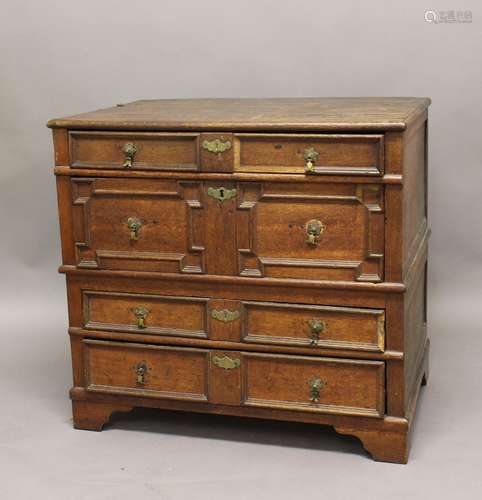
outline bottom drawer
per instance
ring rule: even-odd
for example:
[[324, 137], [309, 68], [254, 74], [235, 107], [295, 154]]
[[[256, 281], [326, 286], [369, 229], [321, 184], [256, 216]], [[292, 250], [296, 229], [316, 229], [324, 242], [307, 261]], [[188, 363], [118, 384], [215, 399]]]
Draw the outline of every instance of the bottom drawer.
[[265, 408], [379, 417], [384, 416], [385, 382], [385, 362], [302, 356], [278, 355], [159, 346], [121, 342], [115, 342], [84, 339], [84, 368], [86, 387], [89, 391], [149, 397], [211, 402], [215, 404], [252, 406]]

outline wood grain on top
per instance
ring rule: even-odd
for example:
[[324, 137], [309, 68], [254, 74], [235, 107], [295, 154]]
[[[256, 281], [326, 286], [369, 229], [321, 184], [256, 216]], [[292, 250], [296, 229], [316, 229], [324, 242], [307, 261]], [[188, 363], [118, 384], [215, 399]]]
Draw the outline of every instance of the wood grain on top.
[[242, 131], [253, 130], [314, 131], [365, 131], [404, 130], [409, 122], [417, 118], [430, 105], [430, 99], [409, 97], [365, 97], [361, 98], [286, 98], [264, 99], [193, 99], [171, 100], [143, 100], [64, 118], [50, 120], [47, 125], [52, 128], [131, 130], [236, 130]]

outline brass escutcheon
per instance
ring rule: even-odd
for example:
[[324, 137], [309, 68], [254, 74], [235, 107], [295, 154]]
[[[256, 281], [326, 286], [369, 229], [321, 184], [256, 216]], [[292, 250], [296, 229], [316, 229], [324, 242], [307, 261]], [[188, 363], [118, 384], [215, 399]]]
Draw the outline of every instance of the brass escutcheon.
[[306, 223], [306, 228], [307, 238], [306, 243], [315, 246], [319, 244], [317, 239], [325, 229], [326, 227], [322, 222], [318, 220], [312, 219]]
[[138, 234], [140, 229], [142, 225], [142, 223], [140, 219], [133, 217], [131, 217], [127, 219], [127, 223], [129, 230], [129, 239], [132, 240], [138, 240]]
[[211, 141], [207, 140], [203, 140], [202, 147], [206, 150], [212, 153], [217, 154], [222, 153], [230, 149], [232, 145], [230, 141], [226, 141], [224, 142], [219, 139], [216, 139]]
[[136, 375], [136, 380], [137, 384], [142, 385], [144, 385], [146, 381], [145, 380], [145, 376], [149, 373], [149, 369], [146, 363], [145, 362], [141, 362], [134, 366], [134, 370]]
[[213, 358], [213, 363], [217, 366], [226, 370], [230, 370], [239, 367], [241, 363], [240, 359], [233, 359], [227, 356], [221, 356], [223, 357], [215, 356]]
[[237, 193], [237, 189], [229, 189], [222, 187], [216, 188], [210, 187], [207, 192], [208, 196], [209, 196], [217, 200], [221, 203], [226, 200], [229, 200], [235, 197]]
[[312, 378], [309, 382], [310, 392], [310, 401], [314, 403], [318, 403], [320, 399], [320, 390], [327, 385], [327, 382], [322, 380], [318, 377], [314, 377], [316, 378]]
[[214, 319], [225, 323], [237, 320], [240, 316], [239, 311], [233, 310], [235, 311], [232, 311], [227, 309], [223, 309], [225, 310], [212, 310], [211, 316]]
[[122, 166], [126, 168], [129, 168], [133, 166], [133, 163], [134, 157], [138, 150], [135, 144], [131, 143], [127, 143], [122, 146], [122, 151], [124, 154], [124, 161]]
[[150, 311], [146, 308], [142, 306], [137, 307], [131, 309], [131, 310], [134, 314], [136, 318], [137, 326], [137, 328], [142, 329], [143, 329], [147, 328], [146, 323], [146, 319]]
[[306, 172], [314, 172], [315, 168], [314, 167], [315, 162], [320, 154], [312, 147], [304, 149], [304, 154], [305, 166]]
[[311, 333], [311, 338], [310, 345], [315, 346], [318, 344], [319, 338], [319, 334], [325, 330], [326, 328], [326, 324], [323, 320], [317, 319], [312, 319], [308, 321]]

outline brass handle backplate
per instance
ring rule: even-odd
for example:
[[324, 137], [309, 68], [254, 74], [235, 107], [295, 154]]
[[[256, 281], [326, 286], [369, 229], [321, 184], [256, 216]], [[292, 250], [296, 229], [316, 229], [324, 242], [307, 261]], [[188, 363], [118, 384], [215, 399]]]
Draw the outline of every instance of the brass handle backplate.
[[311, 339], [310, 344], [315, 347], [318, 343], [319, 339], [319, 334], [325, 330], [326, 328], [326, 324], [323, 320], [317, 319], [312, 319], [308, 321], [308, 322], [310, 329], [311, 335]]
[[138, 234], [140, 229], [142, 225], [142, 223], [140, 219], [134, 217], [130, 217], [129, 219], [128, 217], [127, 223], [129, 231], [129, 239], [132, 240], [138, 240]]
[[319, 155], [319, 153], [312, 147], [304, 149], [304, 154], [305, 166], [306, 172], [314, 172], [315, 170], [315, 163]]
[[122, 166], [126, 168], [131, 168], [133, 165], [134, 157], [138, 150], [137, 146], [135, 144], [131, 143], [127, 143], [122, 146], [122, 151], [124, 155], [124, 161]]
[[217, 200], [221, 203], [226, 200], [229, 200], [235, 197], [237, 193], [237, 189], [229, 189], [222, 187], [216, 188], [210, 187], [207, 192], [208, 196], [209, 196]]
[[307, 238], [306, 243], [315, 246], [319, 244], [317, 239], [322, 233], [326, 227], [322, 222], [318, 220], [312, 219], [306, 223], [306, 228]]
[[202, 147], [206, 150], [212, 153], [217, 154], [222, 153], [230, 149], [232, 145], [230, 141], [223, 141], [219, 139], [216, 139], [211, 141], [207, 140], [203, 140]]
[[314, 377], [316, 378], [312, 378], [309, 382], [310, 392], [310, 401], [314, 403], [318, 403], [320, 399], [320, 390], [327, 385], [327, 382], [322, 380], [318, 377]]
[[221, 356], [223, 357], [215, 356], [213, 358], [213, 363], [217, 366], [226, 370], [230, 370], [239, 367], [241, 363], [240, 359], [233, 359], [227, 356]]
[[145, 362], [141, 362], [134, 366], [134, 370], [136, 375], [136, 380], [137, 384], [142, 385], [146, 384], [145, 378], [149, 371], [149, 369], [146, 363]]
[[225, 323], [237, 320], [240, 316], [239, 311], [233, 310], [235, 311], [227, 310], [229, 309], [226, 309], [222, 310], [212, 310], [211, 314], [212, 318]]
[[130, 310], [134, 313], [136, 319], [137, 327], [137, 328], [142, 329], [143, 329], [147, 328], [146, 323], [146, 319], [150, 311], [146, 308], [142, 306], [138, 306]]

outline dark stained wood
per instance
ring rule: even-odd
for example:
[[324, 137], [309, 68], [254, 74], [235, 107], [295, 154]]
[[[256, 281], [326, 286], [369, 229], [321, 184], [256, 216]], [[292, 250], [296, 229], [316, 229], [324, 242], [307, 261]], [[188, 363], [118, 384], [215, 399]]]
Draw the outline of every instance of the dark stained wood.
[[234, 131], [238, 130], [329, 131], [364, 131], [403, 130], [420, 115], [424, 113], [431, 100], [427, 98], [403, 97], [388, 98], [368, 97], [366, 98], [289, 98], [267, 99], [195, 99], [173, 100], [143, 100], [79, 115], [49, 121], [48, 126], [52, 128], [130, 130], [204, 130]]
[[[427, 99], [409, 98], [304, 99], [144, 101], [49, 122], [53, 129], [62, 249], [62, 272], [66, 274], [74, 387], [71, 391], [75, 428], [100, 430], [114, 411], [127, 411], [136, 406], [333, 425], [339, 433], [357, 436], [375, 460], [404, 463], [408, 460], [410, 434], [421, 386], [427, 382], [429, 349], [426, 325], [426, 267], [429, 230], [427, 215]], [[303, 151], [312, 146], [320, 153], [313, 174], [305, 174]], [[129, 141], [139, 147], [131, 169], [123, 167], [122, 146]], [[314, 246], [307, 243], [307, 221], [320, 220], [324, 227]], [[231, 146], [220, 152], [211, 152], [204, 141], [229, 141]], [[127, 221], [130, 216], [142, 222], [136, 239], [131, 237]], [[315, 343], [309, 321], [325, 322]], [[322, 379], [319, 396], [313, 400], [310, 380]], [[237, 192], [221, 201], [211, 195], [217, 190]], [[146, 308], [145, 322], [139, 325], [134, 309]]]

